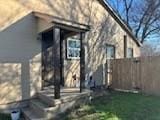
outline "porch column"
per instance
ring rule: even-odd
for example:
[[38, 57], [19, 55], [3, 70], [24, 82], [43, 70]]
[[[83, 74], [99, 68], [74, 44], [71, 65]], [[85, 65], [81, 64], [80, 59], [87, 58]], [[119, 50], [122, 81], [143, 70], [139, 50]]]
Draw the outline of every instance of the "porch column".
[[81, 48], [80, 53], [80, 92], [82, 92], [85, 87], [85, 52], [84, 43], [84, 39], [85, 33], [80, 33], [80, 44]]
[[58, 28], [53, 28], [53, 68], [54, 74], [53, 78], [54, 84], [54, 93], [55, 99], [59, 99], [60, 97], [60, 77], [61, 79], [60, 74], [60, 29]]

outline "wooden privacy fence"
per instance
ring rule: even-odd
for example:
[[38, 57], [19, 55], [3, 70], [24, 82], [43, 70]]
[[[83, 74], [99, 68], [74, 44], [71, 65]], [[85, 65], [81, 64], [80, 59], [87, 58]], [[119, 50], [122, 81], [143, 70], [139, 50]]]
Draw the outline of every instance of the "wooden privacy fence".
[[143, 57], [139, 58], [123, 59], [116, 59], [111, 61], [112, 77], [111, 87], [115, 89], [132, 90], [138, 90], [144, 93], [156, 95], [160, 95], [160, 56], [155, 56], [157, 57]]

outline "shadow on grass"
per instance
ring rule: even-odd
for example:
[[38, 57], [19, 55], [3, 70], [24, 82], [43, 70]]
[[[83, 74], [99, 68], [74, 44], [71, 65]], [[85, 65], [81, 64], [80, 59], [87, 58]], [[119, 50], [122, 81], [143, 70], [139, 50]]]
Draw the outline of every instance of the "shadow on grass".
[[113, 90], [110, 95], [99, 97], [94, 99], [92, 103], [88, 105], [82, 106], [77, 109], [76, 109], [69, 114], [65, 120], [160, 120], [160, 97], [149, 96], [140, 94], [124, 93], [118, 92], [114, 92]]

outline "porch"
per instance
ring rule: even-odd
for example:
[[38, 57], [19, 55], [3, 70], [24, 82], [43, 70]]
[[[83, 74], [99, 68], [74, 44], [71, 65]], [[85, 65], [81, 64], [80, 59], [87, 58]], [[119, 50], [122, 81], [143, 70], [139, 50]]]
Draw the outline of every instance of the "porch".
[[[62, 19], [52, 16], [46, 14], [40, 13], [35, 12], [34, 14], [38, 19], [38, 28], [42, 30], [38, 31], [39, 34], [39, 39], [42, 45], [42, 67], [42, 88], [29, 102], [28, 107], [22, 109], [23, 114], [26, 119], [33, 120], [40, 120], [56, 118], [62, 113], [66, 112], [66, 110], [70, 109], [75, 106], [86, 103], [89, 99], [90, 94], [90, 90], [85, 90], [85, 59], [84, 38], [85, 32], [87, 32], [89, 28], [85, 25], [71, 21]], [[75, 61], [79, 64], [77, 70], [74, 70], [73, 74], [68, 76], [73, 79], [73, 81], [78, 83], [78, 86], [72, 86], [72, 88], [67, 87], [67, 79], [66, 74], [72, 70], [64, 66], [73, 61]], [[71, 45], [71, 50], [66, 47], [71, 43], [68, 43], [67, 39], [77, 41], [80, 43]]]
[[59, 119], [60, 115], [68, 110], [73, 108], [74, 107], [87, 103], [89, 101], [89, 97], [91, 93], [91, 91], [86, 89], [81, 93], [79, 92], [79, 88], [61, 88], [60, 95], [61, 93], [61, 98], [59, 99], [55, 99], [54, 90], [54, 86], [46, 88], [42, 91], [40, 91], [34, 99], [30, 100], [30, 103], [28, 107], [23, 109], [22, 110], [23, 114], [25, 119], [30, 120], [34, 120]]
[[[63, 90], [60, 89], [63, 87], [67, 87], [68, 79], [67, 77], [69, 76], [71, 81], [78, 83], [78, 85], [71, 85], [71, 87], [77, 87], [79, 88], [79, 92], [82, 92], [85, 87], [85, 56], [84, 41], [85, 33], [89, 30], [89, 26], [73, 21], [63, 19], [55, 17], [50, 15], [37, 12], [34, 12], [34, 14], [38, 19], [38, 28], [41, 30], [38, 30], [40, 38], [42, 45], [42, 90], [45, 90], [45, 87], [55, 86], [53, 87], [54, 95], [54, 99], [61, 99], [61, 94]], [[72, 64], [73, 61], [77, 63], [77, 67], [73, 71], [73, 68], [69, 69], [70, 68], [66, 67], [68, 64]], [[75, 41], [79, 41], [76, 44]], [[73, 72], [70, 75], [69, 72]], [[76, 91], [78, 92], [78, 88]], [[70, 40], [71, 42], [68, 41]], [[68, 75], [65, 74], [67, 73]]]

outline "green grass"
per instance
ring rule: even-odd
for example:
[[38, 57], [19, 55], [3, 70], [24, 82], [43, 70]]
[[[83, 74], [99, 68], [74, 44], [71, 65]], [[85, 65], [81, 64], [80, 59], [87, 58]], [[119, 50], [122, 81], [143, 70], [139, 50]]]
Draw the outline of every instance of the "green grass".
[[0, 113], [0, 120], [11, 120], [11, 118], [10, 114], [8, 114]]
[[116, 92], [111, 92], [111, 94], [107, 96], [99, 97], [94, 100], [93, 101], [90, 105], [81, 106], [81, 107], [73, 111], [67, 116], [66, 120], [160, 120], [160, 97], [149, 96], [145, 95], [128, 93]]

